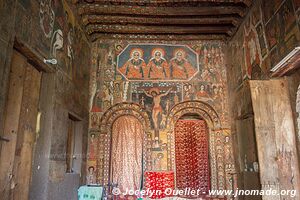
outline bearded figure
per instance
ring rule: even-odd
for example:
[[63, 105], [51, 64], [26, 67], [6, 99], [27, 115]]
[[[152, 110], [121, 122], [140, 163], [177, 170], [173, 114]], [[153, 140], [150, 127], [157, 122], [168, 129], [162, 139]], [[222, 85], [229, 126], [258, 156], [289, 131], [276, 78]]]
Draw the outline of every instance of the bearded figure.
[[143, 53], [142, 49], [132, 49], [131, 54], [130, 52], [131, 58], [118, 70], [129, 79], [141, 79], [145, 78], [145, 76], [146, 64], [143, 58]]
[[147, 66], [147, 78], [152, 79], [156, 79], [156, 80], [169, 78], [169, 72], [170, 74], [169, 66], [165, 58], [164, 59], [165, 52], [163, 49], [159, 48], [156, 48], [152, 50], [152, 56]]

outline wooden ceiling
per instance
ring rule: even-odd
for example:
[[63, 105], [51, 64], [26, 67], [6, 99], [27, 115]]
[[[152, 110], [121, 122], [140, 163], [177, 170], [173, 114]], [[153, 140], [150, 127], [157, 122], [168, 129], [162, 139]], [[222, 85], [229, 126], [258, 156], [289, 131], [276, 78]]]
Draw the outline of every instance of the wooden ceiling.
[[144, 39], [167, 40], [187, 40], [210, 39], [229, 39], [236, 31], [252, 3], [252, 0], [72, 0], [76, 6], [78, 13], [81, 18], [82, 25], [88, 36], [93, 41], [99, 38], [108, 39]]

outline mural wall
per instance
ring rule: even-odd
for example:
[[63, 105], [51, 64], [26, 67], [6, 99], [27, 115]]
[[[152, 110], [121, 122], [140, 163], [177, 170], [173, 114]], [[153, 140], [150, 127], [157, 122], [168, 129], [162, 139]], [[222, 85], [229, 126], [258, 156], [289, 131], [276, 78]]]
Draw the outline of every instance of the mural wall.
[[233, 73], [229, 73], [229, 76], [235, 77], [235, 80], [230, 79], [231, 89], [236, 89], [241, 86], [242, 80], [253, 79], [268, 79], [270, 75], [270, 69], [273, 67], [283, 58], [299, 44], [300, 37], [299, 26], [299, 18], [297, 13], [299, 13], [299, 2], [296, 0], [277, 0], [272, 3], [267, 0], [261, 0], [256, 2], [238, 31], [229, 44], [228, 58], [230, 61], [230, 67]]
[[54, 58], [58, 60], [58, 65], [62, 72], [79, 87], [88, 88], [88, 78], [89, 69], [88, 69], [90, 49], [89, 44], [77, 21], [75, 20], [75, 16], [72, 7], [64, 0], [44, 0], [38, 1], [29, 0], [25, 1], [17, 1], [16, 5], [18, 12], [16, 12], [16, 35], [18, 39], [25, 43], [44, 57], [49, 58]]
[[[278, 0], [274, 1], [260, 0], [255, 2], [236, 34], [229, 43], [227, 52], [228, 64], [228, 81], [230, 101], [232, 117], [232, 128], [234, 139], [238, 145], [236, 147], [235, 152], [239, 152], [239, 160], [240, 170], [244, 177], [240, 184], [247, 185], [255, 185], [260, 189], [259, 174], [254, 172], [258, 162], [254, 128], [253, 111], [249, 85], [247, 80], [255, 80], [270, 79], [270, 69], [272, 68], [299, 44], [300, 39], [299, 22], [299, 16], [300, 6], [298, 0]], [[296, 92], [300, 81], [299, 77], [296, 73], [286, 78], [289, 84], [291, 104], [296, 117]], [[269, 184], [262, 182], [261, 185]]]
[[[100, 124], [103, 114], [116, 105], [123, 107], [119, 103], [132, 102], [137, 104], [145, 110], [150, 121], [150, 130], [147, 141], [150, 145], [150, 162], [147, 157], [147, 170], [173, 170], [172, 161], [172, 143], [171, 130], [167, 122], [171, 109], [182, 102], [193, 101], [202, 101], [201, 107], [211, 107], [218, 114], [214, 115], [220, 120], [220, 125], [216, 127], [217, 133], [213, 131], [210, 137], [211, 153], [215, 153], [211, 163], [213, 169], [212, 188], [220, 188], [231, 187], [229, 172], [234, 170], [234, 163], [232, 155], [230, 125], [228, 110], [228, 104], [227, 83], [224, 53], [224, 43], [216, 41], [179, 42], [167, 43], [161, 42], [155, 43], [123, 41], [100, 40], [92, 44], [92, 65], [90, 85], [90, 121], [88, 166], [91, 170], [89, 176], [94, 176], [101, 171], [105, 173], [92, 180], [99, 182], [106, 180], [105, 169], [108, 169], [109, 162], [97, 163], [97, 157], [102, 157], [106, 160], [105, 149], [110, 148], [106, 144], [110, 137], [105, 134], [100, 134]], [[231, 147], [225, 153], [230, 159], [223, 160], [224, 156], [224, 149], [227, 144]], [[195, 109], [199, 105], [191, 104], [190, 106]]]

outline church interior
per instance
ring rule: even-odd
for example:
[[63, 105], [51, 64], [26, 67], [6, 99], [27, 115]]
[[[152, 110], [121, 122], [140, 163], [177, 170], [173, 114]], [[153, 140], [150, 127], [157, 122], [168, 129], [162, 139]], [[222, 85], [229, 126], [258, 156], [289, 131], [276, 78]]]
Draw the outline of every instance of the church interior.
[[[0, 0], [0, 200], [107, 200], [154, 199], [177, 200], [191, 199], [206, 200], [300, 200], [300, 170], [299, 166], [300, 146], [300, 6], [300, 0], [67, 0]], [[276, 191], [272, 195], [266, 191]], [[249, 193], [257, 190], [257, 194]]]

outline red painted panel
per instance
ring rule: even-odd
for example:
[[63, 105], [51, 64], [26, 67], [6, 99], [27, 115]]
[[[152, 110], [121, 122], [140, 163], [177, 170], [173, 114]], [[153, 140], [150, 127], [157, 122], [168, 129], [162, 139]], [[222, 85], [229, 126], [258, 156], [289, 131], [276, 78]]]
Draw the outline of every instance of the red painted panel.
[[175, 130], [175, 145], [176, 167], [176, 184], [178, 189], [190, 188], [195, 190], [199, 189], [203, 195], [208, 194], [210, 187], [209, 155], [208, 140], [208, 131], [207, 126], [204, 120], [180, 120], [176, 123]]

